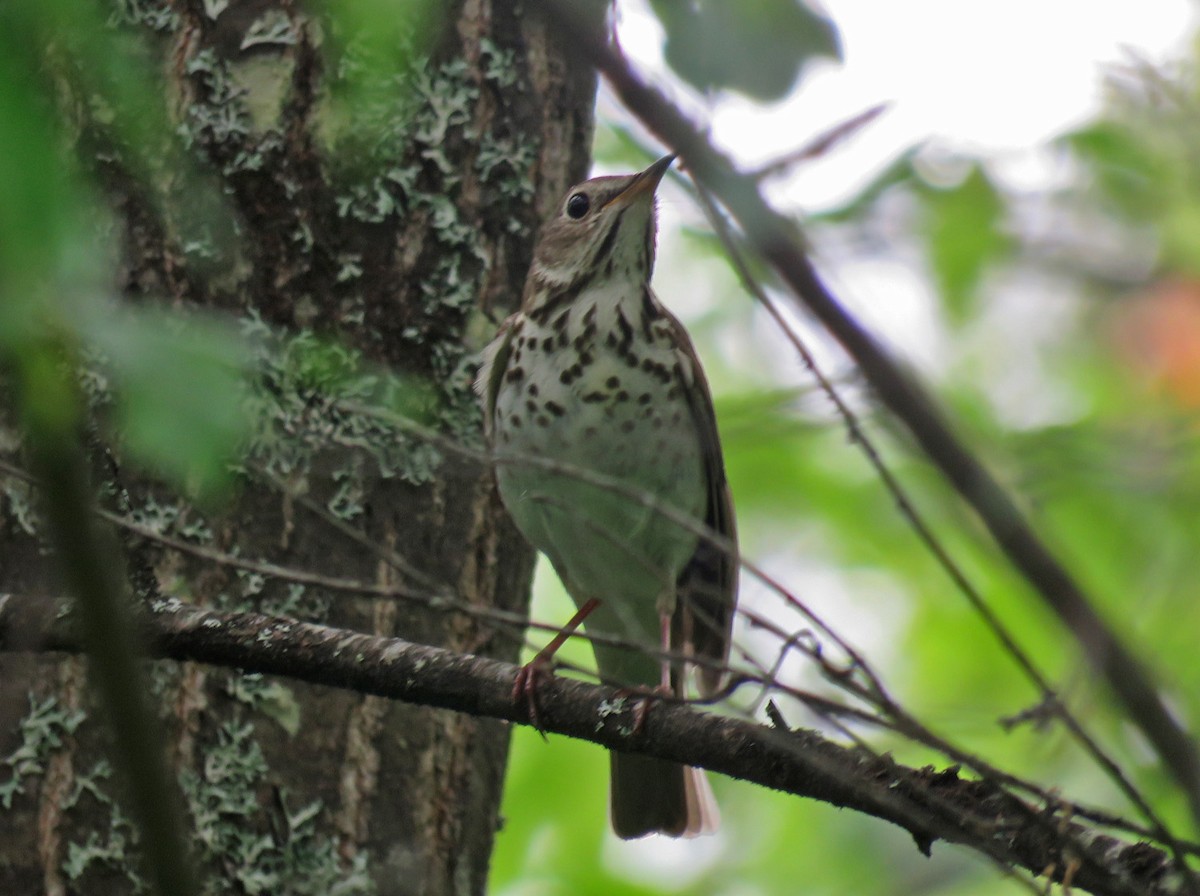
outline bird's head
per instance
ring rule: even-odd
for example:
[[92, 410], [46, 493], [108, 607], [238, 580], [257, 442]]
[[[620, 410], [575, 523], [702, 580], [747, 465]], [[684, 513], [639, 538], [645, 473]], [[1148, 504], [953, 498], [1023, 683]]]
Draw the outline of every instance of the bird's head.
[[534, 294], [574, 289], [589, 281], [597, 282], [617, 277], [648, 283], [653, 265], [656, 229], [655, 190], [676, 156], [670, 155], [659, 160], [641, 172], [629, 175], [597, 177], [572, 187], [559, 203], [553, 216], [544, 226], [539, 236], [526, 290], [527, 301]]

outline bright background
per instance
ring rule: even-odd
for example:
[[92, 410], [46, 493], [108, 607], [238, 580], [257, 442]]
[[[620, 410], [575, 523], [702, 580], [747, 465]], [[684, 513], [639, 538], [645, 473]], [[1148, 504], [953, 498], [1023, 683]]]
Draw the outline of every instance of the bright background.
[[[662, 59], [663, 27], [643, 3], [618, 2], [618, 34], [625, 53], [682, 104], [746, 167], [769, 163], [877, 103], [889, 104], [884, 114], [822, 156], [769, 183], [771, 201], [806, 218], [815, 260], [841, 301], [939, 391], [964, 436], [1019, 499], [1049, 542], [1179, 697], [1181, 713], [1200, 711], [1188, 645], [1199, 621], [1190, 583], [1198, 530], [1193, 415], [1200, 379], [1200, 288], [1186, 278], [1200, 267], [1200, 225], [1191, 226], [1190, 159], [1174, 142], [1192, 110], [1195, 10], [1183, 0], [1138, 3], [831, 0], [823, 5], [840, 32], [844, 62], [816, 62], [788, 97], [768, 105], [721, 91], [707, 96], [681, 85]], [[657, 293], [688, 322], [712, 379], [745, 553], [780, 578], [865, 654], [902, 703], [951, 740], [1075, 798], [1131, 812], [1058, 729], [1002, 731], [996, 720], [1033, 704], [1036, 696], [922, 549], [796, 359], [702, 235], [703, 219], [678, 184], [662, 191]], [[927, 861], [905, 834], [879, 822], [723, 779], [715, 783], [726, 821], [718, 836], [682, 842], [658, 838], [623, 844], [607, 831], [607, 761], [602, 750], [518, 729], [492, 881], [500, 894], [617, 893], [991, 894], [1025, 891], [974, 856], [939, 843]], [[1174, 822], [1185, 818], [1147, 750], [1094, 686], [1068, 639], [1007, 568], [973, 520], [855, 386], [854, 370], [820, 332], [801, 317], [796, 322], [957, 560], [1084, 720]], [[617, 134], [640, 130], [603, 90], [596, 162], [600, 171], [628, 171], [644, 163]], [[551, 570], [538, 574], [535, 617], [560, 622], [572, 612]], [[867, 741], [907, 762], [948, 764], [940, 758], [867, 730]], [[785, 613], [756, 582], [743, 576], [742, 602], [763, 612]], [[813, 672], [797, 661], [785, 668], [790, 680], [817, 687]], [[1175, 85], [1175, 102], [1150, 102], [1154, 83]], [[739, 642], [769, 654], [771, 644], [740, 629]], [[819, 727], [821, 721], [793, 708], [792, 724]]]

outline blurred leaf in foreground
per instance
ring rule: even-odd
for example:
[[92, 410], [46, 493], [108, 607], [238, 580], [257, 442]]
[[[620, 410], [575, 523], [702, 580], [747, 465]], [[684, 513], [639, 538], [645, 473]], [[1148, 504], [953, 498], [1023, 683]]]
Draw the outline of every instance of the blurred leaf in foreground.
[[221, 492], [228, 485], [232, 460], [251, 429], [244, 398], [250, 351], [232, 326], [214, 318], [186, 317], [158, 310], [140, 309], [92, 315], [86, 332], [90, 344], [101, 355], [103, 368], [112, 378], [115, 394], [116, 424], [129, 452], [147, 467], [182, 484], [200, 496]]
[[779, 100], [788, 93], [807, 65], [821, 57], [837, 61], [842, 57], [838, 33], [833, 22], [798, 0], [743, 0], [737, 4], [721, 0], [652, 0], [651, 6], [667, 30], [666, 61], [682, 77], [700, 90], [734, 89], [760, 101]]
[[970, 316], [977, 289], [988, 265], [1003, 258], [1013, 244], [1003, 229], [1006, 206], [1003, 198], [980, 165], [972, 164], [960, 182], [946, 189], [927, 187], [920, 191], [924, 206], [923, 225], [930, 262], [951, 322], [960, 324]]

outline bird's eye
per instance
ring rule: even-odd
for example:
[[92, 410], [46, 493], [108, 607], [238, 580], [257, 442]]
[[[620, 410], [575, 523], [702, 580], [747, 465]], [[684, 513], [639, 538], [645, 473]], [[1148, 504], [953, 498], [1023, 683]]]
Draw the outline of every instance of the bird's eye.
[[568, 216], [577, 220], [582, 218], [588, 213], [590, 206], [590, 201], [588, 197], [585, 193], [579, 192], [572, 195], [567, 202], [566, 209]]

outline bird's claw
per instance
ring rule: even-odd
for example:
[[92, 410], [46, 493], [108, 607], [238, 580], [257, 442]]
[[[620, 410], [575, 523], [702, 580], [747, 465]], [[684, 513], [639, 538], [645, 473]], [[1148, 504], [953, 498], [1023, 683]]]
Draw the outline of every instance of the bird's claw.
[[651, 707], [656, 701], [674, 696], [671, 689], [662, 685], [651, 688], [620, 688], [615, 695], [620, 698], [636, 697], [632, 712], [633, 716], [632, 734], [637, 735], [642, 733]]
[[513, 703], [525, 702], [530, 723], [546, 739], [545, 733], [541, 725], [537, 707], [536, 693], [542, 679], [552, 676], [553, 656], [566, 640], [601, 602], [597, 598], [591, 598], [584, 602], [564, 627], [530, 662], [520, 668], [515, 676], [512, 694]]
[[539, 656], [517, 670], [512, 690], [513, 703], [524, 703], [531, 724], [546, 741], [547, 738], [541, 724], [537, 704], [537, 691], [542, 680], [552, 676], [551, 662]]

